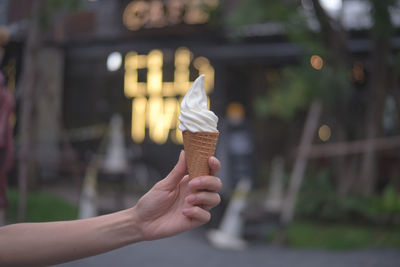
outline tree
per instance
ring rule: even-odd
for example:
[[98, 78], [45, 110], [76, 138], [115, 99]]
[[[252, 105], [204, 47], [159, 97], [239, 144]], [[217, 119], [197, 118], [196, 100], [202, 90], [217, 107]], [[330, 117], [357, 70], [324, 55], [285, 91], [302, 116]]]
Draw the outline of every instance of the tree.
[[[336, 141], [346, 141], [362, 138], [372, 139], [382, 135], [382, 119], [385, 100], [388, 93], [393, 85], [395, 74], [395, 63], [389, 59], [394, 57], [391, 47], [391, 39], [394, 33], [389, 10], [398, 6], [397, 1], [391, 0], [369, 0], [371, 7], [371, 16], [374, 22], [373, 27], [369, 30], [372, 47], [366, 68], [368, 73], [368, 82], [365, 86], [364, 98], [358, 97], [350, 76], [354, 61], [353, 57], [350, 53], [348, 47], [350, 36], [338, 18], [334, 18], [323, 8], [319, 0], [299, 1], [292, 0], [282, 1], [273, 0], [269, 1], [251, 0], [243, 2], [238, 7], [231, 17], [229, 24], [239, 27], [245, 24], [267, 22], [280, 22], [284, 27], [286, 36], [289, 40], [298, 44], [303, 50], [303, 55], [298, 65], [285, 67], [282, 71], [280, 81], [271, 88], [264, 96], [257, 99], [254, 106], [260, 116], [276, 116], [285, 120], [290, 120], [294, 117], [296, 112], [307, 108], [313, 100], [318, 99], [322, 102], [324, 111], [335, 123]], [[372, 148], [362, 155], [361, 160], [356, 157], [342, 156], [335, 159], [336, 178], [339, 193], [346, 194], [350, 191], [352, 182], [359, 177], [357, 192], [367, 195], [373, 193], [374, 186], [376, 181], [376, 153]], [[310, 66], [310, 59], [312, 55], [318, 55], [322, 65], [316, 69]], [[397, 98], [397, 110], [400, 110], [400, 103], [398, 90], [392, 90], [392, 94]], [[368, 112], [360, 112], [354, 109], [354, 101], [363, 107]], [[318, 22], [317, 30], [312, 30], [309, 24], [311, 18]], [[304, 9], [304, 3], [308, 4], [312, 8]], [[354, 123], [361, 120], [362, 124]], [[361, 168], [356, 167], [361, 164]]]
[[41, 43], [41, 37], [39, 25], [39, 22], [43, 1], [34, 1], [33, 4], [26, 42], [23, 63], [23, 69], [17, 91], [22, 93], [20, 117], [21, 122], [19, 132], [20, 134], [18, 176], [19, 195], [18, 218], [20, 221], [24, 221], [26, 216], [26, 201], [28, 178], [32, 174], [29, 170], [32, 165], [33, 165], [31, 155], [33, 154], [32, 149], [33, 117], [32, 115], [34, 103], [33, 104], [35, 85], [38, 74], [34, 63], [37, 62], [38, 53]]
[[27, 34], [25, 44], [22, 71], [17, 90], [21, 96], [20, 115], [19, 138], [19, 152], [18, 177], [19, 195], [18, 218], [20, 221], [24, 221], [26, 216], [26, 197], [28, 184], [28, 180], [34, 176], [32, 170], [34, 163], [32, 157], [33, 153], [32, 142], [34, 122], [35, 94], [36, 94], [38, 77], [40, 77], [37, 66], [39, 52], [41, 48], [44, 34], [51, 24], [51, 17], [55, 11], [62, 9], [74, 10], [78, 8], [79, 1], [75, 0], [71, 1], [53, 0], [37, 0], [32, 2], [32, 6], [27, 30]]

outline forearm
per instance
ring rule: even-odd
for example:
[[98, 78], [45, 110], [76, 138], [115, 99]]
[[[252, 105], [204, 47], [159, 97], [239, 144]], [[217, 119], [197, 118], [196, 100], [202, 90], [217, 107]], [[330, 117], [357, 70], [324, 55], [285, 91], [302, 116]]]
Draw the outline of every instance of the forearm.
[[21, 265], [25, 266], [30, 265], [49, 265], [77, 259], [94, 255], [101, 253], [132, 243], [142, 240], [138, 229], [138, 225], [135, 220], [134, 209], [128, 209], [120, 212], [88, 219], [71, 221], [40, 223], [24, 223], [7, 226], [0, 228], [0, 266]]

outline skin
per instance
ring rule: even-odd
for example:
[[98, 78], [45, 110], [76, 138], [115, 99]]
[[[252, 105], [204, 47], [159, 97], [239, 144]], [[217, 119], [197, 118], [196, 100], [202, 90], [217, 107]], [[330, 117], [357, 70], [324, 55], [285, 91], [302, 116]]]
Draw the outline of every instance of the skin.
[[189, 181], [184, 153], [182, 150], [177, 164], [167, 177], [160, 181], [142, 197], [134, 207], [114, 213], [87, 219], [70, 221], [41, 223], [23, 223], [0, 227], [0, 266], [40, 266], [56, 264], [102, 253], [130, 244], [147, 240], [153, 240], [171, 236], [197, 227], [209, 221], [211, 216], [208, 211], [220, 203], [220, 197], [218, 192], [222, 186], [220, 179], [215, 176], [220, 167], [219, 161], [214, 157], [209, 158], [210, 176], [197, 177]]

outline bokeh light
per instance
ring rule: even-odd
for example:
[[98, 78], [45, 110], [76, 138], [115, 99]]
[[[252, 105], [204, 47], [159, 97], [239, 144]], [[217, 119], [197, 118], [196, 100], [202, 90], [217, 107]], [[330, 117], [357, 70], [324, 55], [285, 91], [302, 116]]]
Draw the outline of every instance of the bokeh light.
[[310, 59], [310, 63], [313, 68], [317, 70], [321, 70], [323, 66], [324, 62], [323, 64], [323, 60], [320, 56], [316, 55], [312, 55]]
[[112, 52], [107, 58], [107, 69], [110, 71], [116, 71], [121, 67], [122, 61], [122, 55], [118, 52]]
[[331, 128], [327, 125], [323, 125], [319, 128], [318, 133], [318, 135], [321, 141], [325, 142], [329, 140], [331, 136]]

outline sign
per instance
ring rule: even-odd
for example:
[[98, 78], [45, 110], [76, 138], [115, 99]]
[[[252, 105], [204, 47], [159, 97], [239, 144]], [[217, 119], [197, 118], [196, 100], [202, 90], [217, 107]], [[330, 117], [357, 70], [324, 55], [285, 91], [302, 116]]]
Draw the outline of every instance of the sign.
[[[178, 117], [180, 110], [179, 104], [181, 100], [193, 83], [190, 79], [190, 67], [192, 63], [197, 75], [205, 74], [205, 89], [207, 94], [213, 90], [214, 86], [214, 69], [207, 58], [203, 57], [197, 57], [192, 62], [193, 54], [188, 48], [182, 47], [176, 50], [174, 54], [174, 70], [173, 77], [175, 79], [171, 82], [163, 82], [163, 71], [164, 59], [162, 50], [152, 50], [146, 55], [140, 55], [133, 51], [126, 54], [125, 59], [124, 93], [127, 98], [133, 98], [132, 103], [132, 124], [131, 135], [134, 142], [138, 143], [142, 143], [145, 138], [147, 128], [149, 139], [158, 144], [164, 144], [169, 138], [178, 145], [183, 143], [181, 132], [178, 128], [179, 122]], [[147, 82], [139, 82], [139, 70], [147, 69]]]
[[220, 0], [167, 0], [169, 1], [154, 0], [148, 1], [140, 0], [129, 2], [123, 13], [123, 23], [127, 29], [134, 31], [143, 28], [160, 28], [174, 25], [182, 23], [189, 24], [203, 24], [209, 21], [209, 11], [217, 8]]

